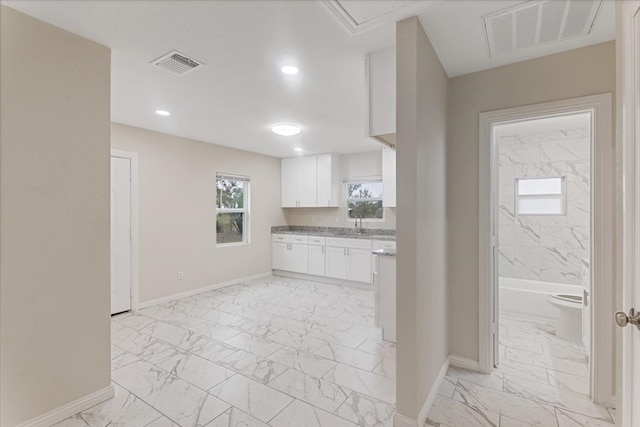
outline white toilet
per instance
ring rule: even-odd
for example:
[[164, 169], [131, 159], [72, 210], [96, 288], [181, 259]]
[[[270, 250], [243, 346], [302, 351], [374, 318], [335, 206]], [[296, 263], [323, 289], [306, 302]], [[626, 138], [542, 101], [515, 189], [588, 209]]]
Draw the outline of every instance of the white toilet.
[[574, 342], [582, 342], [582, 296], [578, 295], [560, 294], [550, 294], [547, 299], [550, 304], [560, 310], [560, 314], [557, 325], [556, 336]]

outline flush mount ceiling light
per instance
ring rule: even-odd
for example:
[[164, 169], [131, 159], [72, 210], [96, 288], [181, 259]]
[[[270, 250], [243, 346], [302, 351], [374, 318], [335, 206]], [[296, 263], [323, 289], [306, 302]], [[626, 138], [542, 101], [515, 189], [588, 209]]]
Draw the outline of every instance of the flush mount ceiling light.
[[285, 74], [290, 75], [294, 75], [298, 73], [299, 71], [298, 67], [290, 65], [286, 66], [281, 67], [281, 71]]
[[301, 130], [299, 126], [292, 124], [281, 123], [279, 124], [275, 124], [272, 128], [272, 130], [275, 134], [283, 136], [291, 136], [299, 134]]
[[155, 112], [157, 115], [164, 116], [170, 116], [171, 114], [171, 113], [165, 110], [155, 110]]
[[294, 151], [298, 152], [302, 152], [303, 150], [303, 149], [299, 147], [295, 147], [294, 150]]

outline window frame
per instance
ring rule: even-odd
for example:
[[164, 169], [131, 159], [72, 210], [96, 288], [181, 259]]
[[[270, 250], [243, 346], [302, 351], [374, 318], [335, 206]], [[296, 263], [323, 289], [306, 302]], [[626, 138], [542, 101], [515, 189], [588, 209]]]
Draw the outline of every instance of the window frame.
[[[567, 216], [567, 195], [566, 176], [546, 176], [544, 177], [523, 177], [515, 178], [514, 183], [514, 210], [515, 216]], [[520, 195], [519, 192], [519, 183], [524, 180], [528, 181], [537, 180], [550, 179], [561, 179], [561, 185], [560, 194], [542, 193], [538, 194]], [[521, 213], [519, 207], [519, 201], [523, 200], [556, 199], [561, 198], [561, 213]]]
[[349, 205], [350, 201], [357, 202], [375, 202], [380, 201], [382, 210], [382, 218], [362, 218], [362, 222], [369, 222], [373, 223], [378, 222], [385, 222], [385, 217], [383, 196], [383, 192], [379, 198], [366, 198], [350, 199], [349, 196], [348, 186], [351, 184], [379, 183], [383, 185], [381, 190], [384, 192], [383, 180], [381, 176], [376, 176], [372, 177], [364, 177], [344, 178], [343, 183], [344, 201], [346, 221], [353, 221], [357, 219], [349, 217]]
[[[250, 202], [251, 180], [249, 176], [238, 175], [216, 172], [215, 187], [216, 225], [219, 214], [238, 213], [243, 213], [243, 238], [241, 242], [235, 242], [219, 243], [218, 240], [217, 226], [216, 229], [216, 247], [225, 247], [240, 246], [250, 244]], [[243, 208], [222, 208], [218, 200], [218, 181], [221, 180], [229, 180], [238, 181], [243, 183]]]

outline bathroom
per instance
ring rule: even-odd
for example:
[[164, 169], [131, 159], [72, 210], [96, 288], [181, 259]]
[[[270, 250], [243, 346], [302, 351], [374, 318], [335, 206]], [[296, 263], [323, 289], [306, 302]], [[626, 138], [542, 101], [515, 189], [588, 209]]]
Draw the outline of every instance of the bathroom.
[[[499, 363], [508, 365], [510, 361], [524, 362], [534, 367], [546, 367], [551, 381], [582, 394], [589, 394], [590, 309], [591, 207], [591, 163], [592, 116], [588, 111], [570, 114], [513, 122], [496, 127], [494, 136], [498, 153], [497, 206], [499, 292], [500, 336]], [[566, 368], [555, 370], [556, 365], [570, 361]]]

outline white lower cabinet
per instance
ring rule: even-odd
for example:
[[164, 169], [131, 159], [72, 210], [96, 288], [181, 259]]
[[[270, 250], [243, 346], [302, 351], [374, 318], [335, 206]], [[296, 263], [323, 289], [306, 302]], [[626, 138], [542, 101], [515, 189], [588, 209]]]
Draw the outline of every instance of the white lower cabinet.
[[332, 247], [326, 246], [326, 276], [329, 277], [343, 279], [347, 279], [348, 263], [346, 252], [346, 248], [338, 247]]
[[347, 279], [360, 282], [372, 283], [372, 261], [371, 250], [347, 248], [348, 268]]
[[309, 260], [308, 273], [314, 275], [325, 276], [325, 246], [311, 245], [309, 247]]
[[289, 271], [308, 274], [309, 269], [309, 251], [308, 240], [299, 236], [290, 236], [274, 235], [272, 246], [272, 268], [278, 270]]
[[372, 270], [372, 241], [367, 239], [355, 239], [311, 236], [289, 235], [280, 235], [274, 234], [272, 238], [273, 244], [273, 269], [314, 275], [369, 284], [373, 283]]

